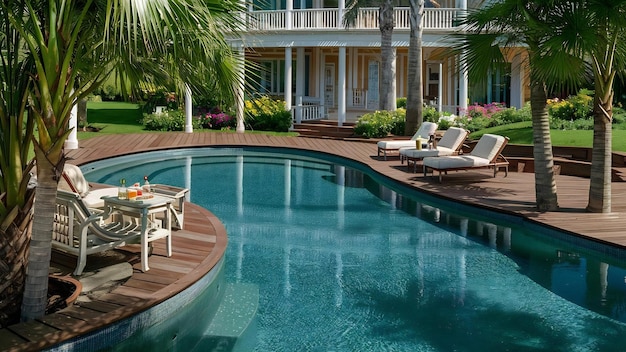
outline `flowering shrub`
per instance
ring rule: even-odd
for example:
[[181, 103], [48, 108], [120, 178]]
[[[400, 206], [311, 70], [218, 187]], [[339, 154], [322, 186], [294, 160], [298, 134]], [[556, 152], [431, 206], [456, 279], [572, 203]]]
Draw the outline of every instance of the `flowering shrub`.
[[376, 111], [372, 113], [368, 113], [361, 116], [358, 120], [354, 128], [354, 133], [357, 135], [364, 136], [370, 138], [378, 138], [385, 137], [390, 133], [401, 135], [404, 133], [406, 110], [401, 108], [394, 111]]
[[482, 105], [475, 103], [467, 108], [465, 116], [469, 118], [483, 117], [490, 118], [494, 114], [506, 109], [506, 105], [503, 103], [491, 103]]
[[202, 127], [208, 129], [220, 130], [224, 129], [228, 129], [236, 126], [236, 119], [228, 115], [216, 108], [210, 112], [200, 115], [198, 118]]
[[549, 113], [554, 118], [564, 120], [569, 120], [584, 119], [591, 116], [593, 107], [593, 99], [592, 97], [581, 92], [577, 95], [568, 97], [567, 99], [561, 100], [557, 98], [547, 100]]
[[291, 112], [286, 109], [284, 100], [274, 100], [267, 96], [264, 96], [256, 99], [245, 101], [245, 109], [244, 111], [247, 124], [254, 130], [272, 131], [281, 132], [287, 132], [292, 124], [292, 119]]
[[166, 110], [177, 110], [179, 107], [179, 103], [177, 97], [175, 93], [162, 90], [158, 90], [160, 91], [148, 92], [148, 98], [144, 106], [144, 110], [143, 111], [149, 114], [155, 111], [156, 106], [162, 106], [166, 107]]

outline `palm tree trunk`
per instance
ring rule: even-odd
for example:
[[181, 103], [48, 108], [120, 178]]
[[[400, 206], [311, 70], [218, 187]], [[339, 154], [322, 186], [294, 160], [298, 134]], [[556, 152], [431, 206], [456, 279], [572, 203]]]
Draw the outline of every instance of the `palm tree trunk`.
[[407, 105], [405, 131], [405, 135], [412, 135], [416, 131], [423, 121], [423, 93], [422, 60], [422, 42], [423, 24], [424, 0], [410, 0], [410, 23], [411, 27], [408, 54], [408, 82]]
[[531, 73], [531, 105], [532, 119], [533, 141], [533, 148], [535, 176], [536, 206], [539, 211], [553, 211], [558, 209], [557, 192], [554, 169], [554, 164], [550, 133], [549, 118], [546, 99], [547, 99], [545, 87], [543, 83], [533, 79]]
[[596, 78], [594, 104], [594, 130], [589, 195], [589, 199], [587, 210], [591, 212], [607, 213], [611, 211], [611, 179], [612, 157], [612, 116], [613, 92], [612, 90], [614, 74], [606, 76], [596, 72]]
[[394, 66], [395, 58], [395, 51], [392, 47], [392, 37], [394, 25], [393, 8], [392, 0], [385, 0], [381, 5], [379, 9], [379, 25], [381, 33], [381, 83], [379, 91], [379, 109], [392, 111], [396, 109], [396, 103], [393, 98], [395, 95], [395, 70]]
[[47, 293], [51, 251], [52, 231], [56, 201], [57, 181], [60, 174], [59, 170], [44, 157], [37, 157], [37, 176], [38, 182], [34, 206], [34, 213], [38, 215], [33, 218], [32, 234], [27, 270], [26, 285], [22, 302], [21, 317], [22, 321], [27, 321], [44, 316], [47, 303]]
[[33, 217], [33, 203], [35, 194], [34, 189], [29, 189], [26, 195], [24, 206], [17, 210], [16, 216], [12, 222], [6, 229], [0, 229], [0, 276], [3, 280], [0, 284], [0, 328], [19, 322], [20, 310], [26, 277], [26, 268], [27, 264], [26, 259], [28, 254], [30, 234]]

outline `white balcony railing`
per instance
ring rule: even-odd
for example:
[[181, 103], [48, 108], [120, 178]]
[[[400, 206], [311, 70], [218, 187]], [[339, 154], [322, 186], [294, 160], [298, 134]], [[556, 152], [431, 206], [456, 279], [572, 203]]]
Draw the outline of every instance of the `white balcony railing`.
[[[344, 28], [338, 9], [319, 8], [318, 9], [259, 11], [251, 11], [247, 13], [247, 31], [303, 30], [319, 30], [340, 29]], [[454, 28], [454, 19], [464, 10], [453, 8], [426, 8], [424, 12], [424, 30], [442, 30]], [[379, 28], [378, 8], [364, 8], [359, 10], [355, 23], [350, 30], [370, 30]], [[395, 29], [410, 29], [410, 11], [408, 7], [394, 8]]]

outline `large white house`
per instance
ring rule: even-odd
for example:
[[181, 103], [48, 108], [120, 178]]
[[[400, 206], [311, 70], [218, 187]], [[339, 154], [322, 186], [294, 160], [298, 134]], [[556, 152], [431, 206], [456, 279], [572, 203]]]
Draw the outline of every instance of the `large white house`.
[[[380, 48], [381, 36], [378, 24], [378, 8], [361, 8], [354, 26], [346, 28], [342, 20], [347, 0], [253, 0], [242, 18], [245, 22], [245, 30], [238, 45], [245, 58], [258, 64], [258, 72], [247, 72], [247, 79], [256, 92], [283, 97], [297, 120], [330, 117], [342, 123], [348, 118], [378, 108], [379, 83], [381, 54]], [[529, 96], [522, 63], [524, 51], [520, 50], [510, 55], [508, 69], [490, 74], [486, 84], [473, 85], [459, 67], [458, 59], [443, 59], [441, 54], [450, 43], [445, 40], [447, 35], [459, 30], [456, 19], [470, 7], [479, 5], [470, 0], [440, 0], [436, 3], [427, 0], [424, 16], [423, 49], [423, 89], [425, 102], [443, 111], [462, 113], [468, 104], [499, 102], [520, 108]], [[396, 52], [396, 97], [407, 97], [407, 85], [409, 33], [409, 13], [408, 0], [404, 0], [394, 9], [395, 23], [392, 44]]]

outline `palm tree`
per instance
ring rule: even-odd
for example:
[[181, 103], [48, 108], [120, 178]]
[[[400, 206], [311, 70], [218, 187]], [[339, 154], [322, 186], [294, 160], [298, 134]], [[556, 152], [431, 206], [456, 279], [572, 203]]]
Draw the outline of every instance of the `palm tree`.
[[422, 58], [422, 42], [423, 26], [424, 0], [410, 0], [410, 36], [408, 58], [408, 84], [407, 105], [405, 125], [405, 135], [412, 135], [423, 122], [423, 95]]
[[[26, 60], [20, 54], [23, 42], [14, 28], [0, 24], [3, 28], [0, 32], [0, 47], [2, 51], [0, 58], [0, 116], [0, 275], [0, 328], [19, 318], [20, 304], [26, 276], [25, 259], [27, 255], [34, 196], [34, 188], [28, 187], [29, 175], [34, 165], [34, 161], [29, 161], [28, 155], [34, 130], [34, 119], [25, 120], [29, 106], [26, 100], [28, 96], [26, 92], [31, 89], [30, 74], [33, 70], [32, 60]], [[1, 23], [8, 24], [8, 4], [0, 6]]]
[[461, 43], [455, 52], [461, 54], [467, 63], [470, 79], [477, 81], [485, 78], [490, 71], [503, 67], [506, 61], [505, 55], [511, 52], [511, 47], [523, 45], [527, 46], [527, 59], [524, 66], [529, 69], [533, 136], [533, 153], [535, 161], [535, 185], [537, 209], [541, 211], [558, 210], [557, 193], [547, 105], [547, 88], [560, 86], [569, 87], [579, 85], [582, 78], [579, 73], [584, 71], [584, 62], [557, 48], [548, 49], [547, 45], [554, 36], [553, 26], [559, 19], [558, 15], [566, 4], [562, 2], [537, 0], [532, 2], [513, 0], [505, 0], [470, 13], [464, 22], [467, 33], [460, 35]]
[[560, 26], [553, 28], [558, 35], [553, 46], [559, 45], [567, 51], [572, 54], [589, 60], [594, 77], [594, 85], [595, 89], [593, 114], [594, 118], [594, 132], [590, 181], [589, 198], [587, 210], [593, 212], [611, 213], [611, 191], [613, 96], [614, 92], [613, 87], [615, 76], [619, 73], [623, 73], [626, 68], [626, 35], [623, 29], [626, 25], [626, 1], [622, 0], [587, 0], [572, 3], [566, 7], [561, 15], [564, 21], [559, 21]]
[[[168, 1], [88, 0], [77, 1], [57, 0], [5, 0], [0, 7], [3, 17], [3, 42], [16, 57], [3, 55], [3, 78], [9, 90], [21, 95], [13, 99], [13, 104], [21, 102], [22, 108], [14, 107], [2, 116], [2, 137], [11, 132], [14, 136], [10, 147], [3, 149], [3, 192], [0, 223], [20, 226], [11, 217], [18, 209], [31, 215], [25, 195], [29, 168], [27, 155], [28, 145], [32, 140], [37, 168], [37, 186], [28, 263], [23, 256], [8, 272], [20, 271], [26, 265], [26, 281], [22, 303], [22, 321], [43, 316], [46, 305], [47, 284], [51, 247], [51, 230], [53, 221], [57, 184], [65, 161], [63, 144], [71, 129], [68, 123], [72, 106], [95, 89], [113, 72], [123, 72], [131, 82], [160, 82], [165, 77], [177, 82], [187, 82], [197, 89], [205, 84], [231, 93], [237, 78], [236, 68], [239, 63], [223, 36], [224, 28], [237, 29], [237, 21], [233, 16], [240, 8], [239, 1], [172, 0]], [[12, 63], [19, 63], [26, 68], [19, 81], [12, 82], [10, 72], [18, 68]], [[3, 275], [3, 285], [10, 278], [11, 286], [19, 287], [18, 277]], [[18, 242], [13, 232], [4, 233], [9, 242]], [[36, 138], [31, 138], [33, 122], [37, 128]], [[6, 185], [5, 175], [12, 177], [11, 184]], [[27, 115], [24, 106], [30, 107]]]
[[358, 17], [359, 9], [366, 7], [379, 6], [379, 27], [381, 34], [381, 83], [379, 89], [379, 110], [396, 110], [395, 94], [396, 86], [395, 67], [394, 63], [396, 59], [395, 51], [392, 45], [392, 36], [395, 25], [394, 14], [394, 5], [392, 0], [350, 0], [347, 5], [347, 9], [344, 15], [344, 23], [348, 26], [353, 25]]

